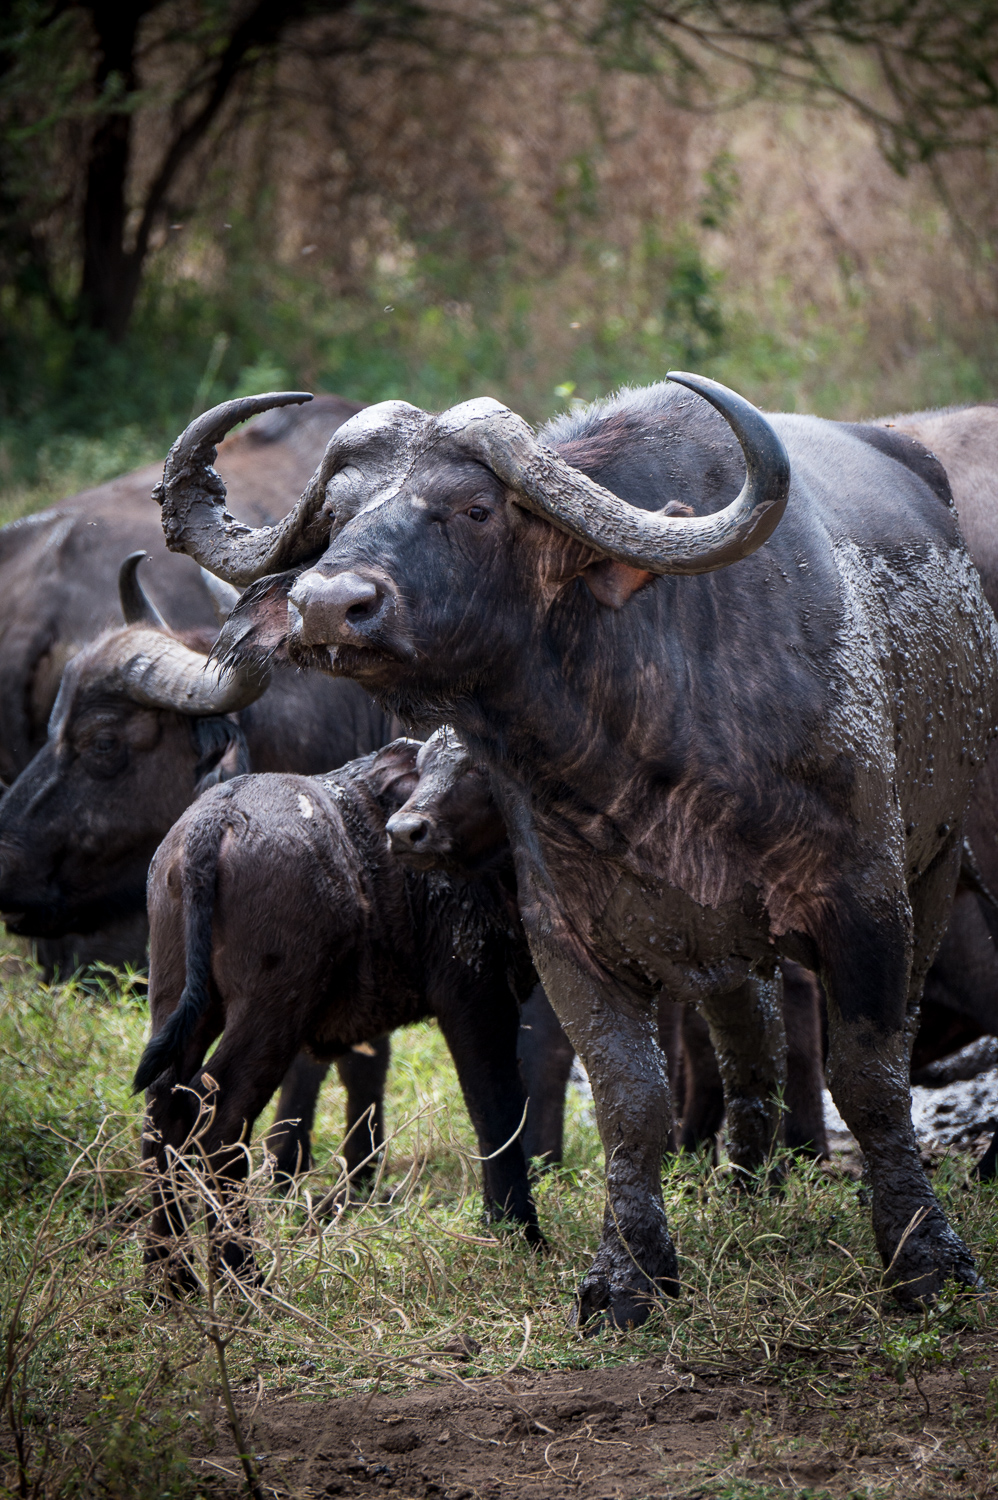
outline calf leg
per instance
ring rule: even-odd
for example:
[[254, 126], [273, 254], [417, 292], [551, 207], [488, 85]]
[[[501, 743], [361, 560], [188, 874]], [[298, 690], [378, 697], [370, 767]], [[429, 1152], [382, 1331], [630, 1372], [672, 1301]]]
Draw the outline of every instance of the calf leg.
[[[197, 1071], [180, 1090], [152, 1094], [151, 1122], [159, 1127], [160, 1141], [151, 1143], [158, 1156], [161, 1173], [156, 1189], [162, 1209], [154, 1215], [153, 1230], [155, 1238], [146, 1254], [147, 1263], [171, 1255], [174, 1241], [184, 1230], [183, 1216], [161, 1171], [167, 1166], [166, 1147], [172, 1145], [179, 1152], [197, 1123], [202, 1100], [209, 1106], [196, 1137], [196, 1151], [224, 1197], [246, 1175], [247, 1157], [240, 1144], [249, 1140], [256, 1119], [275, 1090], [294, 1055], [295, 1045], [282, 1049], [238, 1028], [227, 1031], [207, 1066]], [[252, 1256], [242, 1242], [228, 1238], [220, 1247], [222, 1262], [241, 1274], [252, 1266]]]
[[311, 1136], [319, 1093], [330, 1066], [329, 1061], [319, 1061], [305, 1052], [299, 1052], [283, 1080], [274, 1123], [266, 1137], [266, 1147], [275, 1157], [275, 1178], [287, 1180], [312, 1167]]
[[[369, 1159], [383, 1144], [383, 1108], [385, 1083], [390, 1060], [390, 1039], [385, 1035], [370, 1043], [363, 1043], [336, 1059], [336, 1067], [346, 1094], [346, 1141], [344, 1152], [348, 1171], [355, 1184], [372, 1176], [375, 1167]], [[319, 1093], [330, 1066], [330, 1061], [319, 1061], [303, 1051], [295, 1059], [283, 1081], [274, 1124], [267, 1135], [266, 1146], [276, 1156], [275, 1176], [288, 1179], [312, 1166], [311, 1137]]]
[[682, 1038], [682, 1026], [687, 1007], [683, 1003], [670, 999], [664, 991], [659, 994], [658, 1007], [658, 1024], [659, 1044], [665, 1056], [672, 1103], [672, 1115], [666, 1148], [669, 1155], [677, 1150], [680, 1125], [678, 1112], [685, 1095], [685, 1065]]
[[[241, 1028], [226, 1032], [207, 1066], [188, 1086], [197, 1094], [212, 1095], [215, 1110], [197, 1142], [223, 1200], [247, 1176], [248, 1160], [244, 1145], [249, 1143], [255, 1122], [289, 1067], [297, 1050], [293, 1045], [283, 1048], [272, 1038], [246, 1035]], [[225, 1237], [220, 1247], [221, 1260], [232, 1270], [242, 1275], [253, 1268], [253, 1253], [239, 1240]]]
[[606, 1201], [602, 1237], [597, 1254], [579, 1289], [576, 1318], [583, 1327], [602, 1315], [621, 1328], [643, 1324], [658, 1297], [679, 1294], [678, 1263], [666, 1221], [661, 1189], [661, 1162], [667, 1146], [671, 1117], [671, 1105], [665, 1057], [659, 1044], [657, 1006], [616, 983], [601, 982], [538, 932], [530, 932], [532, 953], [547, 994], [588, 1072], [593, 1091], [596, 1119], [606, 1158]]
[[[142, 1140], [143, 1167], [153, 1179], [152, 1188], [153, 1209], [144, 1251], [144, 1264], [152, 1265], [170, 1257], [173, 1241], [184, 1231], [184, 1213], [172, 1190], [170, 1168], [171, 1154], [181, 1150], [198, 1122], [200, 1099], [179, 1084], [196, 1074], [209, 1047], [223, 1029], [223, 1018], [220, 1007], [213, 1005], [201, 1018], [185, 1049], [176, 1073], [171, 1070], [148, 1089], [146, 1095], [146, 1112]], [[162, 1028], [174, 1007], [154, 990], [151, 1001], [155, 1033]]]
[[782, 1008], [782, 977], [778, 969], [772, 977], [754, 976], [729, 993], [709, 993], [700, 1003], [708, 1025], [724, 1089], [727, 1119], [728, 1155], [738, 1172], [753, 1173], [765, 1164], [778, 1137], [781, 1120], [780, 1095], [786, 1084], [786, 1045]]
[[373, 1177], [376, 1165], [374, 1157], [384, 1143], [384, 1095], [391, 1054], [390, 1036], [383, 1035], [368, 1043], [364, 1043], [338, 1058], [336, 1064], [340, 1079], [346, 1091], [346, 1122], [347, 1138], [343, 1153], [353, 1186], [361, 1186]]
[[561, 1164], [563, 1154], [564, 1114], [567, 1085], [575, 1053], [541, 986], [537, 985], [521, 1009], [518, 1042], [519, 1069], [528, 1104], [527, 1123], [522, 1137], [524, 1153], [528, 1162], [538, 1160], [544, 1168]]
[[529, 1185], [525, 1155], [520, 1137], [526, 1101], [517, 1063], [518, 1006], [504, 983], [492, 993], [470, 992], [466, 984], [461, 984], [457, 995], [439, 994], [434, 1009], [455, 1064], [465, 1103], [476, 1133], [483, 1166], [483, 1195], [487, 1220], [511, 1219], [523, 1223], [529, 1243], [543, 1244]]
[[955, 887], [959, 853], [959, 840], [939, 856], [910, 891], [915, 942], [913, 963], [903, 892], [897, 896], [895, 911], [868, 913], [848, 890], [840, 894], [834, 928], [819, 945], [828, 1005], [829, 1035], [829, 1084], [837, 1107], [862, 1148], [871, 1184], [873, 1224], [877, 1246], [900, 1300], [913, 1304], [935, 1294], [948, 1276], [972, 1287], [981, 1286], [970, 1251], [948, 1224], [925, 1176], [911, 1122], [909, 1060], [922, 982], [948, 914], [946, 893]]

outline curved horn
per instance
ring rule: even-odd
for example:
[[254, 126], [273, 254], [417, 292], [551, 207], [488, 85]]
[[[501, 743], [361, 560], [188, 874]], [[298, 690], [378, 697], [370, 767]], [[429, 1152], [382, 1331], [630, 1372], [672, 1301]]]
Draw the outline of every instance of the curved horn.
[[137, 566], [148, 554], [143, 550], [138, 550], [127, 556], [120, 566], [118, 577], [118, 589], [121, 608], [126, 625], [144, 625], [168, 631], [168, 625], [144, 592], [137, 576]]
[[201, 566], [200, 571], [203, 583], [208, 590], [219, 627], [223, 625], [240, 597], [240, 591], [213, 574]]
[[226, 671], [170, 635], [135, 628], [120, 632], [118, 639], [102, 648], [106, 660], [109, 649], [120, 680], [131, 699], [145, 706], [172, 710], [193, 717], [227, 714], [243, 709], [260, 697], [269, 684], [269, 670], [245, 666]]
[[[327, 546], [333, 521], [343, 523], [396, 468], [410, 431], [429, 420], [424, 413], [404, 402], [386, 402], [359, 412], [333, 433], [323, 457], [296, 506], [274, 526], [252, 528], [237, 521], [224, 509], [225, 484], [212, 466], [218, 444], [233, 425], [260, 411], [313, 399], [307, 393], [272, 393], [222, 403], [192, 422], [169, 451], [162, 480], [152, 492], [161, 505], [164, 531], [169, 549], [186, 553], [217, 577], [241, 589], [261, 577], [288, 570], [316, 556]], [[351, 456], [361, 453], [372, 460], [362, 476], [339, 474]], [[326, 487], [338, 479], [336, 501]]]
[[637, 509], [595, 482], [540, 443], [523, 420], [490, 398], [464, 403], [438, 418], [438, 426], [518, 493], [524, 506], [608, 557], [656, 574], [696, 574], [716, 570], [749, 555], [767, 540], [783, 515], [789, 493], [790, 463], [783, 442], [764, 416], [751, 403], [717, 382], [681, 372], [670, 372], [668, 378], [691, 389], [711, 403], [731, 426], [743, 450], [747, 472], [745, 483], [736, 499], [720, 512], [700, 517], [679, 517]]

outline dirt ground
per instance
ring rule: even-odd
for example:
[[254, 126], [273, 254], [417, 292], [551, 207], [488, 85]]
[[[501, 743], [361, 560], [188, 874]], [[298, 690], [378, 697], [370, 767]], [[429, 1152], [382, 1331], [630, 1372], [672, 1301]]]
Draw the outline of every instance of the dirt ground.
[[[997, 1497], [990, 1346], [971, 1338], [962, 1346], [962, 1370], [946, 1368], [900, 1388], [883, 1375], [833, 1375], [824, 1387], [784, 1388], [679, 1372], [660, 1360], [626, 1366], [536, 1374], [521, 1369], [501, 1378], [473, 1379], [454, 1369], [403, 1395], [307, 1402], [296, 1396], [242, 1397], [240, 1405], [266, 1494], [300, 1497], [365, 1495], [382, 1489], [400, 1497], [439, 1497], [443, 1500], [494, 1500], [501, 1496], [611, 1500], [725, 1497], [753, 1500], [784, 1494], [841, 1500], [870, 1496]], [[191, 1459], [211, 1490], [228, 1475], [234, 1492], [240, 1479], [231, 1438], [219, 1418], [216, 1445]], [[834, 1394], [836, 1380], [848, 1387]]]

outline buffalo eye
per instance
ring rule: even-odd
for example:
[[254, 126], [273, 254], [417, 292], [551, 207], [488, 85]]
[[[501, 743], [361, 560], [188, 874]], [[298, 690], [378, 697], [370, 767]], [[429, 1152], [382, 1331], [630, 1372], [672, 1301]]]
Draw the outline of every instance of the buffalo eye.
[[488, 508], [479, 505], [475, 505], [468, 508], [465, 513], [474, 521], [481, 523], [488, 520], [491, 513]]
[[102, 777], [113, 776], [123, 769], [127, 759], [127, 748], [122, 742], [120, 736], [111, 732], [99, 732], [87, 740], [81, 747], [83, 761], [92, 774]]

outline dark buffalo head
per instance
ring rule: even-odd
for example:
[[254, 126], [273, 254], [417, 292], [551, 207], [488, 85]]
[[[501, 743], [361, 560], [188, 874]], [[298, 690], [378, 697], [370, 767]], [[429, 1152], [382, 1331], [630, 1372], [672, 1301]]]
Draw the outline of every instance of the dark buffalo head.
[[494, 801], [486, 772], [474, 765], [467, 750], [454, 731], [446, 727], [436, 731], [420, 749], [415, 764], [419, 780], [403, 806], [385, 824], [392, 852], [407, 864], [418, 869], [440, 868], [472, 876], [510, 857], [505, 825]]
[[[708, 379], [676, 375], [677, 386], [652, 388], [645, 406], [631, 400], [614, 419], [545, 447], [519, 417], [490, 399], [472, 401], [434, 418], [400, 401], [369, 408], [337, 431], [297, 508], [276, 527], [250, 531], [234, 526], [223, 509], [224, 490], [210, 463], [225, 428], [248, 413], [238, 401], [218, 408], [193, 424], [172, 449], [160, 491], [168, 540], [223, 577], [240, 585], [284, 570], [271, 591], [270, 621], [297, 663], [356, 678], [413, 723], [447, 719], [447, 701], [474, 694], [484, 670], [493, 683], [515, 683], [521, 662], [542, 658], [544, 621], [565, 592], [582, 590], [594, 608], [615, 612], [658, 574], [698, 574], [725, 566], [762, 546], [783, 514], [789, 487], [789, 464], [781, 441], [768, 422], [745, 400]], [[662, 510], [661, 466], [648, 465], [645, 479], [633, 456], [645, 443], [669, 445], [674, 494]], [[251, 660], [252, 621], [236, 609], [226, 644], [230, 661]], [[275, 619], [274, 589], [288, 601], [288, 621]], [[688, 385], [722, 414], [689, 397], [679, 386]], [[693, 431], [701, 441], [687, 445], [676, 439]], [[258, 660], [276, 643], [267, 637]], [[614, 467], [622, 453], [627, 474]]]
[[85, 646], [67, 665], [50, 721], [47, 741], [0, 801], [0, 908], [11, 931], [41, 937], [88, 931], [144, 906], [146, 873], [153, 851], [203, 783], [219, 773], [223, 759], [232, 762], [231, 773], [245, 768], [245, 749], [237, 722], [228, 715], [259, 697], [268, 681], [260, 671], [224, 672], [209, 666], [204, 655], [174, 635], [146, 598], [135, 574], [141, 551], [123, 563], [118, 583], [126, 625]]

